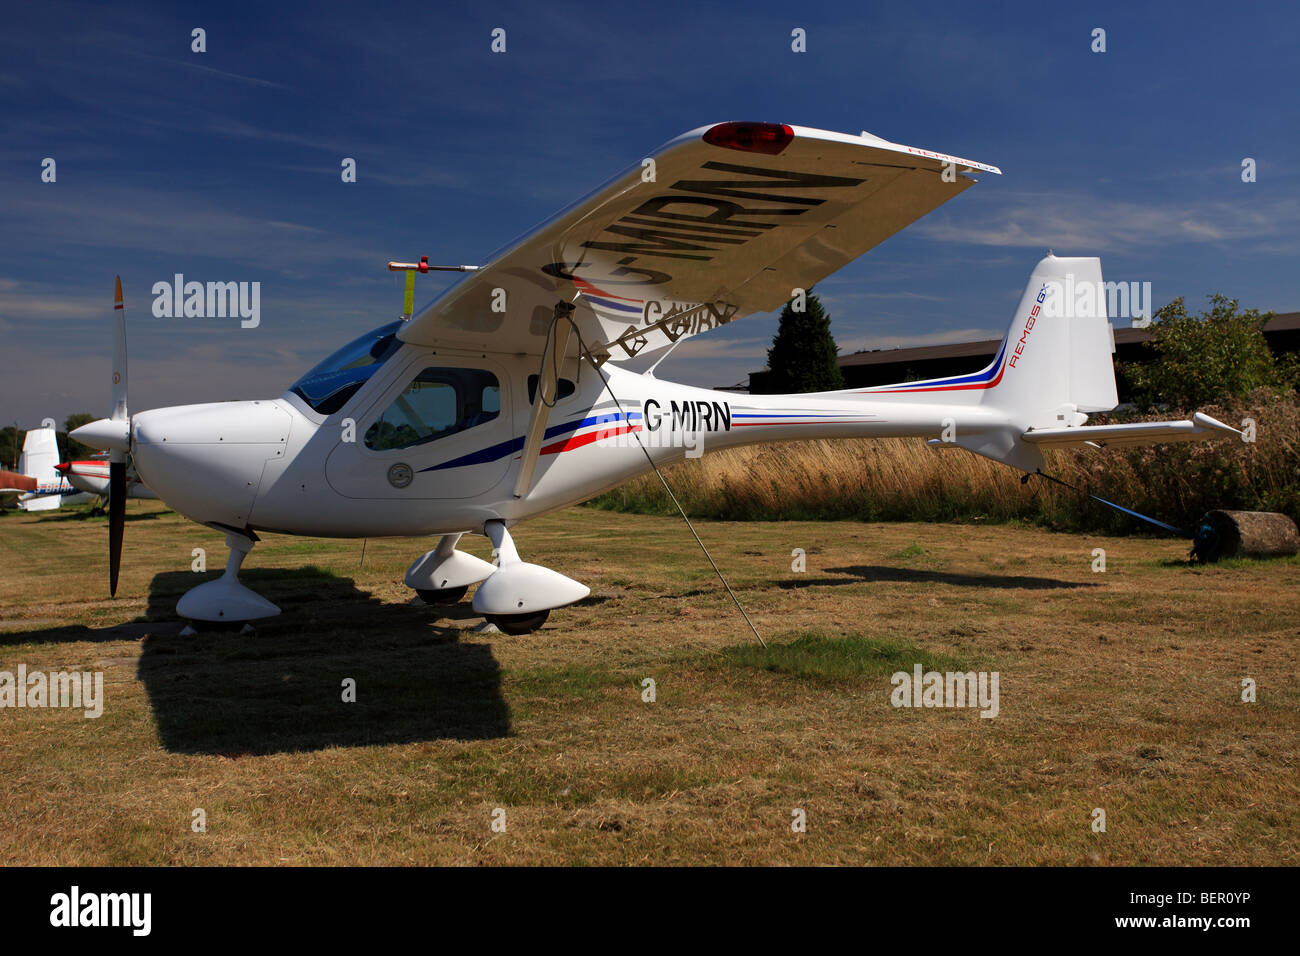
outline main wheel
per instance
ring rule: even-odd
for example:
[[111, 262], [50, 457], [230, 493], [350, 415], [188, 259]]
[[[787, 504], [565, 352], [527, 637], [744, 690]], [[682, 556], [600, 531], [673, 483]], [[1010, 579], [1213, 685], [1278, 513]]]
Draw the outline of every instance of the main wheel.
[[427, 605], [450, 605], [458, 602], [466, 596], [470, 585], [443, 589], [416, 589], [419, 596]]
[[535, 612], [522, 614], [485, 614], [486, 620], [497, 627], [502, 632], [509, 635], [521, 635], [533, 632], [541, 628], [548, 618], [550, 611], [548, 609]]

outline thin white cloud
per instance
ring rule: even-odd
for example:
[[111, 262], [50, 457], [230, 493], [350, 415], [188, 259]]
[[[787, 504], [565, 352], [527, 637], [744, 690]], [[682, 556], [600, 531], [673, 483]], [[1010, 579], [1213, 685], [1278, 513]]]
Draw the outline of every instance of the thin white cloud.
[[243, 75], [191, 62], [172, 59], [130, 50], [123, 51], [128, 55], [175, 67], [204, 73], [260, 87], [278, 89], [287, 91], [292, 89], [282, 84], [260, 78]]
[[15, 222], [22, 224], [12, 231], [25, 244], [49, 248], [88, 246], [98, 249], [131, 249], [174, 255], [180, 250], [193, 250], [206, 258], [223, 258], [268, 272], [339, 260], [383, 262], [389, 257], [386, 249], [365, 246], [350, 237], [339, 236], [309, 225], [238, 211], [227, 202], [206, 198], [196, 192], [177, 192], [135, 187], [115, 187], [98, 190], [92, 200], [73, 193], [42, 193], [10, 196], [7, 201]]
[[1300, 200], [1289, 198], [1263, 205], [1252, 201], [1254, 197], [1237, 201], [1207, 199], [1194, 201], [1161, 199], [1148, 202], [1110, 199], [1076, 192], [1025, 192], [1001, 196], [998, 205], [984, 204], [982, 212], [936, 213], [912, 227], [914, 234], [934, 240], [989, 246], [1020, 246], [1040, 248], [1104, 250], [1137, 247], [1154, 243], [1205, 242], [1260, 243], [1276, 249], [1276, 239], [1292, 241], [1300, 232]]

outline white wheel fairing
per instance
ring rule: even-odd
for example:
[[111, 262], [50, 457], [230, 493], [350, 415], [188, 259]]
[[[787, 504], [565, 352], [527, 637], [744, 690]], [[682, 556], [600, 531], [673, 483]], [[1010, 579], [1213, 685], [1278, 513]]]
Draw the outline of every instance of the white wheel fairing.
[[476, 612], [483, 614], [518, 615], [562, 607], [583, 599], [591, 593], [588, 587], [548, 568], [524, 562], [518, 562], [497, 570], [481, 584], [475, 593], [472, 605]]
[[437, 549], [425, 553], [413, 563], [406, 573], [404, 581], [407, 587], [417, 590], [445, 590], [475, 584], [491, 576], [497, 569], [494, 565], [475, 556], [455, 549], [455, 542], [461, 535], [450, 535], [445, 537]]
[[187, 619], [211, 622], [233, 622], [263, 619], [280, 614], [280, 609], [273, 603], [252, 591], [236, 578], [224, 576], [195, 587], [182, 596], [177, 606], [178, 615]]

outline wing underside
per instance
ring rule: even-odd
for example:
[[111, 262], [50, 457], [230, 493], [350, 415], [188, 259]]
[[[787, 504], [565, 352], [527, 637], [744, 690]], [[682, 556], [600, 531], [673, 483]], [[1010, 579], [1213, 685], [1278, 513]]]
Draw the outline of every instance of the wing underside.
[[867, 134], [854, 136], [798, 127], [731, 123], [697, 129], [671, 142], [594, 193], [542, 225], [491, 262], [439, 296], [399, 331], [401, 339], [423, 345], [474, 348], [540, 355], [545, 348], [557, 302], [573, 303], [578, 335], [571, 338], [565, 354], [576, 355], [581, 343], [595, 356], [617, 361], [659, 348], [755, 312], [777, 309], [800, 288], [807, 288], [975, 183], [969, 173], [997, 168], [888, 142]]

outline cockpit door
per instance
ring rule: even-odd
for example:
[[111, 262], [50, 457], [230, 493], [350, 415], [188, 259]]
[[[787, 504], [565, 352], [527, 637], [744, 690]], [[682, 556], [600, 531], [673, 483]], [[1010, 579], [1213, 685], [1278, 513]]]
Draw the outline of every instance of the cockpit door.
[[326, 459], [326, 480], [339, 494], [353, 498], [410, 499], [469, 498], [485, 493], [504, 479], [521, 442], [514, 434], [508, 370], [484, 357], [418, 350], [407, 363], [404, 370], [360, 409], [344, 411], [356, 422], [352, 441], [341, 440]]

